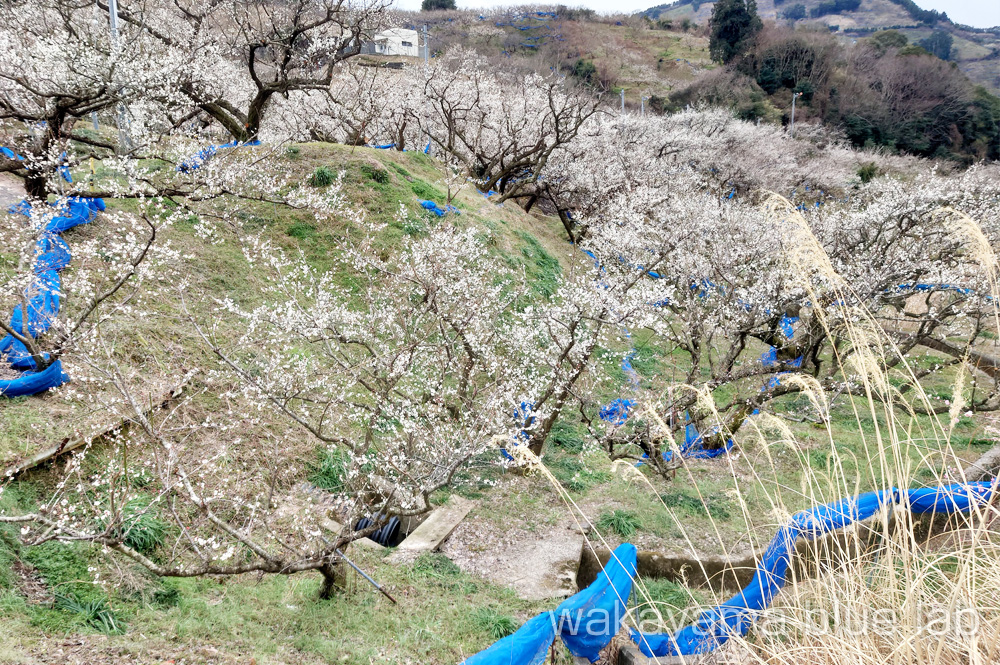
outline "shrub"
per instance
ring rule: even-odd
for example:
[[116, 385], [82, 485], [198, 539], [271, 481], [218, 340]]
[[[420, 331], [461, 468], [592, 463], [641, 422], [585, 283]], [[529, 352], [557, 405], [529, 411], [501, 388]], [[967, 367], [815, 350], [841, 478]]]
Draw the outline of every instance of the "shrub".
[[294, 159], [298, 157], [301, 152], [301, 147], [293, 145], [286, 148], [286, 154], [290, 159]]
[[600, 515], [596, 523], [597, 528], [607, 531], [612, 531], [623, 538], [629, 538], [637, 532], [642, 526], [641, 520], [635, 513], [625, 510], [616, 509], [609, 512], [605, 512]]
[[326, 166], [318, 166], [309, 179], [309, 184], [315, 187], [324, 187], [329, 185], [335, 180], [335, 174], [333, 170]]
[[360, 167], [360, 171], [371, 180], [380, 184], [388, 184], [390, 180], [389, 173], [384, 169], [365, 164]]
[[590, 85], [596, 84], [597, 69], [592, 61], [582, 59], [578, 59], [572, 70], [572, 75], [584, 83]]
[[875, 162], [868, 162], [861, 165], [857, 170], [857, 174], [862, 183], [865, 184], [869, 183], [881, 174], [879, 167]]

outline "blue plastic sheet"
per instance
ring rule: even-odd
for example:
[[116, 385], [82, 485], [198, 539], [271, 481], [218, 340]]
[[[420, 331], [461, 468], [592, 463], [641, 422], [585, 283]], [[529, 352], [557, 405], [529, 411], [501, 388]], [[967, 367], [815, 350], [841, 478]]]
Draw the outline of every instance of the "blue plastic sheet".
[[440, 217], [444, 216], [447, 212], [443, 209], [439, 208], [437, 204], [433, 201], [429, 200], [420, 200], [420, 204], [423, 209], [427, 210], [437, 216]]
[[727, 602], [703, 612], [693, 624], [672, 635], [631, 631], [632, 638], [645, 655], [659, 657], [708, 653], [735, 635], [745, 635], [756, 618], [771, 602], [783, 585], [797, 537], [812, 539], [873, 516], [883, 507], [898, 502], [906, 504], [913, 513], [965, 513], [987, 504], [992, 497], [994, 488], [990, 481], [901, 491], [895, 488], [868, 493], [826, 504], [795, 514], [789, 523], [780, 528], [757, 565], [754, 577], [748, 586]]
[[562, 641], [573, 655], [586, 658], [593, 662], [599, 659], [599, 653], [618, 632], [626, 613], [626, 608], [636, 574], [637, 549], [634, 545], [625, 542], [614, 550], [606, 566], [591, 585], [560, 604], [555, 612]]
[[543, 665], [555, 638], [555, 620], [552, 612], [546, 612], [535, 617], [528, 621], [516, 632], [498, 641], [488, 648], [462, 661], [461, 665]]
[[194, 155], [183, 160], [176, 166], [175, 170], [184, 173], [189, 173], [199, 168], [216, 155], [219, 150], [231, 148], [260, 145], [260, 141], [255, 139], [247, 142], [231, 141], [227, 143], [219, 145], [209, 145], [199, 151]]
[[27, 372], [19, 378], [10, 380], [0, 381], [0, 396], [9, 397], [27, 396], [34, 395], [64, 383], [70, 379], [63, 371], [60, 359], [55, 361], [41, 372]]
[[[101, 198], [73, 197], [66, 202], [66, 214], [54, 217], [35, 243], [34, 279], [24, 294], [26, 301], [13, 307], [9, 327], [20, 335], [35, 338], [46, 332], [59, 312], [61, 279], [58, 272], [70, 264], [71, 256], [68, 244], [56, 234], [80, 224], [89, 223], [105, 205]], [[0, 382], [0, 395], [9, 397], [33, 395], [64, 383], [68, 380], [59, 359], [38, 372], [36, 363], [25, 345], [10, 334], [0, 339], [0, 352], [11, 368], [25, 371], [19, 378]], [[10, 209], [10, 213], [31, 215], [31, 206], [25, 200]], [[46, 361], [50, 357], [44, 354]]]
[[599, 417], [603, 420], [617, 426], [623, 425], [627, 421], [631, 409], [637, 404], [634, 400], [621, 398], [617, 398], [608, 404], [602, 407], [599, 412]]
[[6, 147], [0, 146], [0, 151], [6, 158], [11, 159], [15, 159], [19, 161], [25, 161], [25, 156], [15, 153], [12, 149]]

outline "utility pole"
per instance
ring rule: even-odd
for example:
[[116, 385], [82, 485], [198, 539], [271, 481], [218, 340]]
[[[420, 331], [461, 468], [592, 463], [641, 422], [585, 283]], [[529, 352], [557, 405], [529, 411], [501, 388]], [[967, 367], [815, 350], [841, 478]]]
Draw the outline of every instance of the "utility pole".
[[795, 106], [796, 99], [804, 93], [798, 91], [797, 93], [793, 93], [791, 113], [790, 130], [790, 135], [793, 139], [794, 135]]
[[[121, 152], [131, 148], [131, 140], [128, 131], [128, 127], [127, 110], [123, 102], [118, 103], [117, 125], [119, 136], [119, 145]], [[108, 4], [109, 10], [110, 32], [112, 52], [116, 56], [119, 52], [119, 38], [117, 4], [117, 0], [109, 0]], [[96, 127], [96, 115], [94, 121]]]
[[[429, 78], [429, 49], [427, 25], [425, 24], [421, 27], [423, 28], [424, 48], [424, 66], [425, 79]], [[423, 105], [423, 113], [425, 125], [426, 127], [426, 119], [427, 115], [426, 111], [427, 101], [426, 96]], [[429, 128], [426, 135], [427, 142], [425, 151], [429, 151], [431, 141], [429, 132]]]
[[429, 64], [429, 54], [428, 35], [427, 24], [423, 25], [424, 48], [425, 76], [428, 72]]

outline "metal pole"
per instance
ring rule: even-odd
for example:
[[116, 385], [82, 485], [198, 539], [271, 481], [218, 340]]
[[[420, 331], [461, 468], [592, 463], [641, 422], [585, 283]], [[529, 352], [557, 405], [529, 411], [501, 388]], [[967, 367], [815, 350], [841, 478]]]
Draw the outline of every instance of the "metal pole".
[[624, 116], [625, 110], [625, 101], [624, 88], [622, 88], [620, 92], [621, 92], [621, 112]]
[[[125, 150], [131, 148], [131, 140], [128, 131], [127, 109], [121, 101], [118, 105], [117, 124], [119, 139], [120, 149]], [[119, 51], [119, 38], [117, 0], [109, 0], [108, 4], [109, 10], [110, 34], [113, 52], [117, 55]]]
[[642, 96], [641, 99], [641, 116], [644, 117], [645, 115], [645, 108], [644, 104], [646, 97]]
[[385, 589], [369, 576], [365, 573], [355, 564], [349, 559], [344, 554], [339, 548], [334, 551], [340, 556], [357, 572], [361, 575], [378, 590], [395, 604], [399, 604], [397, 602]]
[[794, 130], [795, 108], [795, 103], [798, 96], [801, 96], [801, 92], [793, 93], [792, 106], [791, 113], [790, 132], [790, 136], [794, 138]]
[[[427, 25], [425, 23], [423, 26], [424, 48], [425, 78], [429, 77], [429, 49]], [[426, 150], [429, 150], [431, 140], [429, 130], [426, 132], [427, 144]], [[426, 107], [427, 101], [425, 97], [423, 113], [426, 124]]]

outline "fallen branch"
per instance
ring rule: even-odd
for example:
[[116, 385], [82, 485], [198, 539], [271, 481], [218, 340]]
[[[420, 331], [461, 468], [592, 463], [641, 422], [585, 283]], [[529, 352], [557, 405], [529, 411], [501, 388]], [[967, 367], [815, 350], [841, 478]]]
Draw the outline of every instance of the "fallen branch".
[[[127, 424], [127, 419], [123, 419], [114, 425], [93, 436], [85, 437], [67, 438], [55, 445], [45, 449], [5, 469], [0, 479], [8, 480], [22, 473], [38, 466], [61, 455], [83, 447], [94, 441], [110, 436]], [[147, 414], [167, 406], [182, 393], [184, 389], [197, 372], [188, 372], [176, 386], [164, 394], [159, 401], [152, 405], [146, 412]]]

